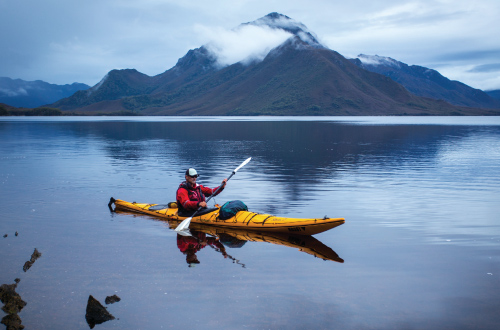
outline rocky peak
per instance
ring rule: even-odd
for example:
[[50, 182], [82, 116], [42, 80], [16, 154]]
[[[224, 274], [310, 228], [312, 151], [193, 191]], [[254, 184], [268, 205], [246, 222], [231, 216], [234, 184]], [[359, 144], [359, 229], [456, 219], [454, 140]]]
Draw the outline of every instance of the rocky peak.
[[285, 15], [275, 12], [273, 12], [263, 17], [251, 22], [241, 24], [241, 26], [249, 25], [260, 26], [266, 26], [273, 29], [280, 29], [299, 37], [301, 40], [310, 45], [316, 47], [324, 48], [317, 39], [316, 35], [311, 31], [303, 24]]

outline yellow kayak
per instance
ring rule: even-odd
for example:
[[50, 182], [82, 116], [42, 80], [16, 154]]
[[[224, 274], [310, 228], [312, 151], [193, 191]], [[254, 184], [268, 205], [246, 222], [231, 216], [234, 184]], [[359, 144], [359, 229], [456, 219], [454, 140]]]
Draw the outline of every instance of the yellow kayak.
[[[227, 228], [250, 230], [256, 230], [264, 232], [269, 232], [286, 233], [298, 235], [312, 235], [317, 234], [341, 225], [345, 222], [345, 218], [293, 218], [281, 217], [247, 211], [240, 211], [232, 218], [225, 220], [219, 219], [219, 212], [220, 206], [217, 204], [215, 210], [206, 214], [196, 215], [190, 222]], [[178, 215], [178, 210], [175, 203], [170, 203], [171, 208], [166, 205], [138, 203], [132, 203], [117, 199], [111, 198], [109, 206], [114, 204], [116, 210], [132, 211], [137, 213], [146, 214], [170, 220], [181, 221], [187, 218]]]

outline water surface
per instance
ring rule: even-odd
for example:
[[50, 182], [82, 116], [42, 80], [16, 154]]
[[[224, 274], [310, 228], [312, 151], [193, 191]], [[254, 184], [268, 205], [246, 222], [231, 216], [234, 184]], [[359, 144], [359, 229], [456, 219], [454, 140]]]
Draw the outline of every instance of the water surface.
[[[89, 294], [101, 302], [116, 319], [95, 325], [95, 329], [313, 329], [497, 329], [499, 322], [500, 226], [500, 117], [294, 117], [290, 118], [200, 117], [141, 117], [137, 118], [67, 117], [63, 118], [4, 118], [0, 120], [0, 194], [3, 212], [0, 227], [0, 252], [0, 284], [12, 284], [20, 278], [16, 291], [27, 304], [17, 315], [27, 329], [89, 329], [85, 316]], [[195, 254], [199, 263], [188, 263], [193, 257], [181, 249], [185, 244], [165, 221], [134, 214], [111, 213], [106, 206], [110, 197], [146, 203], [166, 203], [175, 200], [175, 192], [187, 167], [196, 167], [202, 184], [214, 187], [248, 156], [253, 160], [234, 176], [216, 202], [238, 199], [244, 201], [251, 210], [289, 217], [345, 217], [346, 224], [309, 238], [260, 236], [254, 233], [222, 234], [198, 228], [199, 250]], [[36, 249], [42, 254], [25, 272], [23, 267]], [[117, 294], [122, 301], [105, 306], [105, 297]]]

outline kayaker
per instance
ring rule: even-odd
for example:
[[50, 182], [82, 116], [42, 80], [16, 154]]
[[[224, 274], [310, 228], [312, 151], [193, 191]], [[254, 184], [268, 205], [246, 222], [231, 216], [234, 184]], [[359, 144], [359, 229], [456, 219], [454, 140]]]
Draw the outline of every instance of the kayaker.
[[[179, 214], [184, 214], [186, 215], [195, 211], [200, 207], [207, 208], [207, 205], [205, 197], [212, 196], [220, 187], [212, 188], [205, 187], [196, 183], [197, 179], [199, 176], [197, 172], [194, 168], [189, 168], [185, 174], [185, 181], [180, 184], [176, 194], [176, 198]], [[227, 182], [227, 178], [222, 181], [221, 188], [217, 193], [218, 195], [223, 190]], [[197, 214], [204, 214], [201, 212]]]

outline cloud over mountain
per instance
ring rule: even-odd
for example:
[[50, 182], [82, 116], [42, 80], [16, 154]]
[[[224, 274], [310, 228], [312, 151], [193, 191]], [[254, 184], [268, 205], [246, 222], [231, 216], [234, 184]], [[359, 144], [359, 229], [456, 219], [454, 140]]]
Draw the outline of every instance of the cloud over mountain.
[[24, 96], [28, 95], [28, 93], [25, 88], [20, 87], [16, 87], [12, 89], [6, 88], [1, 88], [0, 86], [0, 97], [9, 97]]
[[246, 64], [255, 61], [259, 61], [263, 60], [270, 50], [276, 47], [292, 36], [292, 34], [281, 29], [273, 29], [268, 26], [242, 25], [237, 28], [232, 30], [220, 28], [211, 28], [198, 26], [199, 31], [207, 36], [211, 41], [204, 46], [217, 58], [217, 64], [221, 67], [227, 66], [239, 62]]
[[272, 49], [280, 45], [286, 40], [292, 37], [296, 36], [305, 43], [314, 47], [323, 48], [324, 46], [319, 43], [315, 34], [311, 31], [303, 24], [287, 16], [275, 12], [267, 15], [254, 21], [242, 24], [235, 28], [230, 30], [219, 28], [211, 28], [199, 25], [197, 27], [198, 31], [211, 41], [204, 46], [216, 59], [216, 64], [220, 67], [224, 67], [236, 63], [241, 62], [245, 65], [256, 61], [262, 61]]

